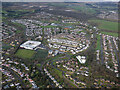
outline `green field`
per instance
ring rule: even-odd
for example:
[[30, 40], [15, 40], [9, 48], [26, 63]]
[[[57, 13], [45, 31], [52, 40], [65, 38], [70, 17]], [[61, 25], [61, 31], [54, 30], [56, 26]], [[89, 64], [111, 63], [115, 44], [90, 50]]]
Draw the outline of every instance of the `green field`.
[[18, 23], [12, 23], [15, 25], [19, 27], [26, 28], [26, 26], [22, 24]]
[[36, 64], [36, 66], [40, 68], [41, 64]]
[[17, 30], [16, 32], [17, 34], [22, 32], [20, 31], [22, 30]]
[[62, 72], [54, 68], [55, 69], [53, 69], [56, 74], [61, 78], [62, 78]]
[[47, 57], [48, 53], [48, 51], [47, 50], [39, 49], [35, 55], [36, 60], [37, 58], [41, 59], [45, 59]]
[[98, 34], [97, 39], [97, 45], [96, 50], [100, 50], [101, 48], [100, 40], [100, 36]]
[[95, 10], [85, 5], [73, 5], [71, 6], [67, 6], [70, 8], [83, 12], [87, 14], [95, 14], [97, 12]]
[[7, 50], [11, 48], [13, 46], [7, 45], [2, 45], [2, 50]]
[[21, 58], [26, 59], [30, 59], [34, 56], [35, 52], [36, 51], [31, 50], [21, 49], [19, 49], [15, 55]]
[[47, 25], [49, 26], [41, 26], [41, 28], [53, 28], [58, 26]]
[[109, 35], [113, 36], [118, 37], [118, 33], [108, 32], [100, 32], [103, 34]]
[[118, 31], [118, 23], [117, 22], [113, 22], [104, 20], [88, 20], [88, 22], [97, 24], [99, 29], [113, 31]]
[[61, 7], [67, 9], [73, 10], [76, 11], [80, 11], [87, 14], [95, 14], [96, 13], [95, 9], [92, 8], [83, 3], [76, 4], [72, 4], [68, 3], [70, 4], [66, 3], [51, 3], [48, 5], [56, 6], [57, 7]]

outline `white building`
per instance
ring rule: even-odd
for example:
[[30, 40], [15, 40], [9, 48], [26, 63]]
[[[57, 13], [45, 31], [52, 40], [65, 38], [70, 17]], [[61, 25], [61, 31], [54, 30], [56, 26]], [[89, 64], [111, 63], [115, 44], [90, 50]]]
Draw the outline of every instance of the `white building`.
[[27, 41], [21, 45], [20, 44], [20, 48], [23, 48], [33, 50], [42, 43], [38, 41]]
[[82, 65], [83, 64], [87, 61], [86, 60], [85, 56], [76, 56], [76, 57]]

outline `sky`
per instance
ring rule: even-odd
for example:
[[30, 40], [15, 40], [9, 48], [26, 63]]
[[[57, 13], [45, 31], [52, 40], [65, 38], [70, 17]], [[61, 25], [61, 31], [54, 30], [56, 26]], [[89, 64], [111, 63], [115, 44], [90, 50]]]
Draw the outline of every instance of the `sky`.
[[0, 0], [3, 2], [100, 2], [113, 1], [117, 2], [120, 1], [120, 0]]

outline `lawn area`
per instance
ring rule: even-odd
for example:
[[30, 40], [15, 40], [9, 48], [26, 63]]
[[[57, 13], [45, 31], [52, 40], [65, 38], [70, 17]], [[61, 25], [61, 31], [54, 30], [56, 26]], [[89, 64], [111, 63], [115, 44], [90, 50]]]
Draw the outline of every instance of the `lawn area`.
[[6, 50], [11, 48], [12, 46], [8, 43], [3, 41], [2, 44], [2, 50]]
[[13, 23], [14, 25], [24, 28], [26, 28], [26, 26], [22, 24], [18, 23]]
[[20, 31], [22, 30], [17, 30], [16, 32], [17, 34], [22, 32]]
[[41, 26], [41, 28], [53, 28], [58, 26], [47, 25], [49, 26]]
[[8, 14], [8, 12], [4, 10], [2, 10], [2, 13], [7, 14]]
[[40, 68], [41, 64], [36, 64], [36, 66]]
[[62, 72], [54, 68], [53, 70], [54, 70], [57, 75], [61, 78], [62, 78]]
[[96, 50], [100, 50], [101, 48], [100, 39], [100, 35], [98, 35], [97, 38], [97, 45]]
[[97, 24], [99, 29], [107, 30], [114, 31], [118, 31], [118, 24], [119, 23], [110, 21], [102, 20], [88, 20], [88, 22]]
[[103, 34], [109, 35], [113, 36], [118, 37], [118, 33], [108, 32], [100, 32]]
[[35, 58], [38, 59], [45, 59], [48, 55], [48, 51], [47, 50], [39, 49], [35, 55]]
[[31, 50], [21, 49], [19, 49], [15, 55], [21, 58], [26, 59], [30, 59], [34, 56], [35, 52], [36, 51]]
[[7, 45], [2, 45], [2, 50], [6, 50], [11, 48], [13, 46]]

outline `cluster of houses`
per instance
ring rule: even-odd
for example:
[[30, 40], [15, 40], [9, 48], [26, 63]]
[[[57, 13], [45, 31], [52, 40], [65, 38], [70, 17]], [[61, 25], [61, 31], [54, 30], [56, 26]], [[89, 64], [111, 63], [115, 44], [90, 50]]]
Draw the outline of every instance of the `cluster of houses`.
[[58, 50], [49, 50], [48, 52], [49, 56], [55, 56], [59, 54], [61, 54], [65, 53]]
[[58, 34], [60, 32], [60, 28], [56, 27], [51, 27], [47, 28], [48, 27], [44, 28], [44, 38], [50, 38], [54, 35]]
[[86, 83], [81, 81], [77, 81], [79, 80], [72, 78], [74, 77], [70, 77], [72, 76], [68, 74], [65, 74], [66, 78], [70, 79], [72, 81], [76, 84], [81, 88], [85, 88], [86, 87]]
[[[43, 30], [44, 32], [45, 38], [50, 38], [53, 34], [56, 35], [59, 31], [60, 33], [60, 28], [56, 27], [55, 28], [53, 24], [54, 23], [48, 23], [44, 23], [40, 21], [27, 19], [22, 19], [18, 20], [11, 20], [12, 22], [16, 22], [22, 24], [26, 26], [26, 35], [29, 36], [43, 36]], [[51, 24], [51, 26], [53, 26], [53, 27], [45, 27], [46, 26], [50, 25]], [[43, 26], [46, 28], [40, 27]]]
[[45, 19], [47, 22], [46, 18], [47, 19], [51, 20], [49, 19], [53, 17], [54, 18], [53, 14], [48, 13], [44, 12], [39, 12], [41, 13], [37, 13], [33, 16], [31, 16], [31, 18], [36, 19], [40, 18], [38, 19], [43, 20]]
[[[71, 67], [69, 67], [65, 65], [63, 65], [63, 68], [65, 68], [69, 71], [75, 72], [75, 69]], [[59, 67], [58, 64], [57, 67]]]
[[14, 36], [17, 29], [12, 26], [9, 26], [3, 23], [2, 24], [2, 39], [6, 39], [11, 37]]
[[14, 47], [14, 46], [19, 45], [19, 41], [17, 40], [13, 41], [11, 41], [10, 45]]
[[74, 19], [65, 19], [67, 20], [62, 20], [62, 23], [78, 23], [78, 21]]
[[71, 54], [75, 54], [82, 51], [87, 49], [89, 47], [89, 43], [83, 44], [80, 43], [76, 41], [72, 41], [64, 39], [63, 39], [52, 38], [47, 40], [49, 43], [49, 47], [52, 48], [59, 49], [61, 51], [65, 52], [69, 51], [73, 53]]
[[88, 77], [89, 75], [89, 71], [87, 67], [80, 67], [80, 69], [76, 71], [76, 69], [71, 68], [65, 65], [63, 65], [63, 68], [65, 68], [69, 71], [75, 72], [75, 70], [77, 75], [78, 75], [82, 74], [81, 75]]
[[33, 23], [40, 23], [40, 24], [42, 23], [38, 21], [38, 22], [34, 20], [25, 19], [21, 19], [19, 20], [10, 20], [14, 23], [18, 23], [22, 24], [26, 26], [26, 36], [31, 36], [38, 35], [42, 35], [43, 34], [42, 29], [41, 27]]
[[[56, 19], [58, 18], [55, 18], [56, 16], [54, 18], [54, 15], [44, 12], [39, 12], [41, 13], [37, 13], [35, 16], [31, 16], [31, 19], [23, 19], [15, 20], [11, 20], [12, 22], [16, 22], [22, 24], [26, 26], [26, 35], [29, 36], [36, 36], [43, 35], [43, 31], [44, 29], [44, 33], [48, 39], [53, 33], [56, 34], [58, 32], [60, 32], [60, 30], [57, 26], [59, 25], [56, 23], [50, 22], [48, 22], [52, 20], [53, 21], [55, 19]], [[49, 27], [50, 25], [52, 27]], [[36, 19], [37, 17], [37, 21]], [[47, 25], [48, 27], [46, 27]]]
[[106, 80], [101, 78], [99, 79], [95, 79], [93, 85], [94, 88], [105, 88], [105, 87], [110, 89], [111, 88], [115, 86], [119, 86], [120, 85], [112, 81], [108, 80]]
[[[116, 53], [113, 51], [115, 51], [113, 47], [114, 47], [113, 44], [113, 42], [111, 40], [113, 39], [112, 36], [104, 35], [102, 35], [103, 41], [103, 47], [105, 55], [104, 54], [105, 58], [105, 62], [106, 68], [108, 68], [110, 70], [115, 72], [116, 73], [116, 77], [119, 77], [118, 66], [118, 62], [116, 57]], [[109, 66], [108, 62], [109, 63], [113, 64], [111, 65], [113, 66]], [[111, 61], [109, 57], [111, 56]], [[107, 52], [108, 49], [110, 52]], [[107, 43], [107, 41], [108, 41], [108, 42]], [[108, 46], [109, 46], [109, 47], [108, 48]]]
[[[66, 69], [67, 71], [70, 71], [76, 73], [77, 75], [80, 75], [80, 74], [87, 77], [89, 76], [89, 68], [88, 67], [83, 67], [82, 65], [81, 67], [78, 65], [78, 62], [76, 60], [70, 60], [66, 62], [66, 61], [61, 60], [61, 61], [56, 61], [56, 65], [59, 68], [60, 67], [60, 68], [63, 68]], [[61, 66], [61, 67], [60, 67]]]
[[54, 79], [56, 78], [52, 77], [52, 75], [47, 71], [48, 70], [44, 68], [45, 73], [49, 76], [50, 79], [54, 82], [57, 87], [62, 88], [64, 88]]
[[[87, 29], [88, 24], [84, 23], [79, 23], [80, 25], [79, 25], [77, 29], [72, 30], [65, 30], [69, 28], [70, 29], [71, 29], [71, 24], [68, 28], [64, 28], [64, 23], [78, 23], [78, 21], [78, 20], [73, 19], [71, 18], [59, 16], [56, 16], [45, 12], [41, 12], [35, 15], [36, 16], [31, 16], [32, 19], [27, 19], [11, 20], [11, 21], [15, 23], [15, 22], [18, 23], [22, 24], [26, 26], [26, 35], [29, 36], [42, 36], [44, 32], [44, 38], [49, 38], [53, 35], [55, 35], [61, 33], [66, 33], [71, 32], [75, 34], [79, 34], [77, 33], [75, 32], [77, 31], [81, 31], [83, 29]], [[58, 22], [54, 23], [54, 21], [56, 21], [59, 17], [61, 17], [62, 21], [61, 20], [61, 24], [56, 23]], [[80, 32], [80, 36], [82, 34], [87, 34], [83, 32], [81, 34]], [[77, 27], [75, 24], [73, 27]], [[36, 18], [39, 18], [37, 21]], [[66, 25], [65, 27], [67, 27]], [[66, 19], [67, 18], [69, 19]], [[63, 28], [60, 28], [61, 27]]]
[[4, 86], [3, 85], [3, 89], [7, 89], [11, 88], [16, 87], [16, 89], [18, 89], [22, 88], [20, 83], [18, 82], [13, 82], [8, 84]]
[[117, 50], [119, 50], [118, 47], [118, 41], [117, 43], [118, 37], [116, 38], [117, 37], [113, 37], [113, 41], [115, 46]]
[[109, 11], [105, 12], [107, 11], [102, 11], [102, 13], [98, 15], [99, 18], [106, 19], [118, 20], [118, 13], [115, 11]]
[[29, 71], [29, 69], [25, 64], [21, 63], [21, 67], [22, 65], [25, 69], [25, 70]]
[[[19, 64], [21, 64], [15, 61], [10, 60], [10, 58], [8, 58], [6, 59], [4, 60], [3, 58], [2, 63], [3, 61], [2, 65], [9, 68], [20, 75], [21, 78], [24, 78], [24, 80], [28, 80], [29, 82], [32, 86], [32, 88], [40, 88], [38, 87], [37, 86], [34, 81], [30, 78], [29, 79], [29, 75], [25, 72], [22, 72], [21, 69], [18, 69], [14, 66]], [[20, 65], [24, 67], [26, 71], [29, 71], [29, 69], [25, 64], [21, 63], [22, 64]], [[16, 65], [13, 66], [10, 64], [14, 63]]]
[[96, 50], [96, 56], [97, 54], [96, 59], [98, 61], [100, 61], [100, 50]]
[[[2, 73], [4, 77], [3, 78], [3, 79], [6, 78], [4, 79], [6, 80], [2, 80], [1, 84], [5, 84], [7, 82], [11, 82], [9, 81], [15, 80], [15, 79], [11, 73], [9, 73], [11, 72], [4, 69], [0, 68], [0, 70]], [[6, 76], [4, 76], [4, 75], [5, 75]]]
[[15, 47], [18, 46], [19, 46], [19, 45], [22, 41], [20, 37], [17, 35], [16, 35], [12, 36], [12, 37], [8, 39], [4, 39], [3, 41], [4, 41], [2, 44], [2, 53], [8, 55], [11, 53], [14, 53]]
[[[77, 73], [79, 75], [80, 74], [87, 77], [89, 76], [89, 68], [87, 67], [82, 67], [84, 66], [80, 67], [80, 71], [79, 69]], [[79, 74], [79, 72], [80, 72], [80, 73]]]
[[[79, 66], [78, 62], [75, 60], [59, 60], [61, 61], [56, 61], [56, 67], [60, 69], [67, 71], [65, 72], [69, 72], [69, 71], [74, 73], [65, 73], [65, 77], [70, 80], [80, 88], [86, 88], [86, 83], [82, 81], [79, 80], [81, 79], [76, 78], [80, 75], [81, 75], [85, 77], [88, 77], [90, 73], [89, 72], [89, 68], [84, 66]], [[78, 75], [76, 76], [72, 75], [74, 74]]]
[[[11, 88], [12, 87], [21, 88], [21, 87], [20, 83], [16, 82], [15, 79], [11, 73], [12, 72], [5, 70], [7, 69], [1, 68], [0, 67], [0, 71], [1, 71], [3, 75], [2, 78], [3, 76], [1, 84], [3, 85], [3, 87], [2, 85], [3, 89]], [[4, 61], [2, 56], [1, 58], [3, 63], [5, 61], [5, 59]], [[9, 66], [10, 65], [4, 64], [1, 65]], [[8, 82], [12, 82], [12, 83], [8, 83]], [[7, 60], [8, 60], [8, 59], [7, 58]], [[4, 81], [4, 79], [5, 79], [5, 80]], [[14, 81], [15, 82], [13, 82], [13, 81]], [[6, 84], [7, 83], [9, 84]]]
[[78, 29], [78, 27], [69, 31], [71, 31], [71, 34], [76, 34], [83, 35], [87, 34], [83, 32], [83, 27], [81, 25]]
[[[79, 63], [72, 60], [70, 60], [66, 62], [66, 60], [63, 61], [64, 60], [59, 61], [56, 61], [56, 65], [59, 69], [59, 66], [61, 69], [61, 63], [64, 69], [65, 68], [70, 71], [72, 71], [72, 69], [73, 69], [73, 72], [76, 72], [77, 75], [81, 75], [80, 74], [84, 76], [88, 77], [89, 73], [89, 68], [87, 67], [82, 66], [79, 68], [80, 69], [76, 71], [76, 69], [74, 69], [78, 67], [80, 67], [76, 64]], [[108, 88], [115, 87], [119, 87], [120, 85], [116, 83], [113, 81], [111, 82], [110, 80], [100, 79], [95, 79], [95, 81], [92, 86], [92, 87], [97, 88], [104, 88], [104, 87]], [[73, 79], [76, 77], [74, 77], [70, 74], [66, 73], [65, 76], [65, 77], [69, 79], [74, 83], [78, 85], [83, 88], [87, 86], [86, 85], [84, 82], [78, 81], [78, 79]], [[73, 66], [73, 62], [76, 67], [74, 68], [71, 68]]]

